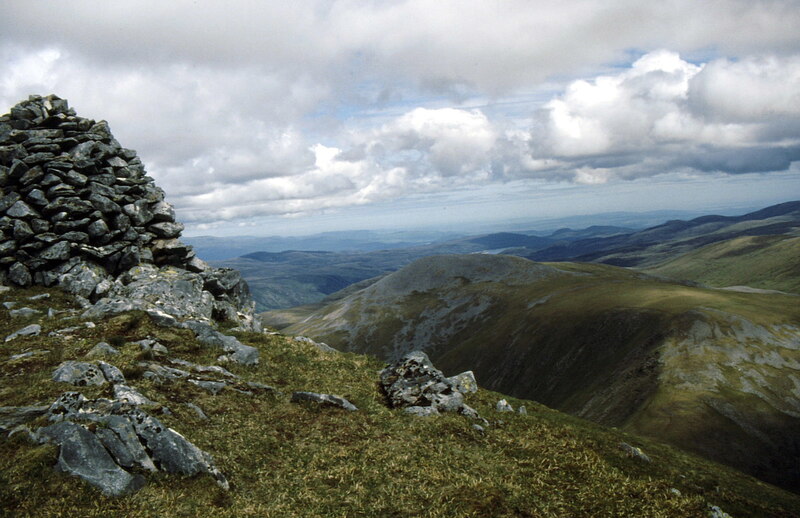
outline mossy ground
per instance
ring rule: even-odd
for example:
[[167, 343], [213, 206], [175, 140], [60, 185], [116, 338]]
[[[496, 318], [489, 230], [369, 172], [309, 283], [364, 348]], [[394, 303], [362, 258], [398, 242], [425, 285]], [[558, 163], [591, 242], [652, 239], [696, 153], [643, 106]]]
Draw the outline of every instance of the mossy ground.
[[[280, 393], [247, 395], [228, 389], [215, 396], [183, 381], [158, 386], [142, 378], [136, 364], [143, 354], [131, 341], [153, 336], [170, 349], [170, 356], [202, 364], [214, 364], [218, 352], [201, 348], [186, 331], [157, 327], [143, 313], [130, 313], [98, 322], [96, 328], [82, 328], [67, 337], [47, 337], [49, 331], [79, 324], [79, 320], [42, 319], [43, 335], [0, 343], [0, 395], [4, 405], [46, 404], [71, 387], [49, 381], [53, 369], [64, 359], [79, 359], [101, 339], [121, 347], [122, 355], [111, 359], [143, 394], [171, 410], [172, 415], [161, 415], [157, 406], [148, 410], [210, 454], [233, 486], [226, 493], [208, 476], [186, 478], [161, 474], [149, 475], [146, 487], [134, 495], [109, 499], [78, 479], [54, 471], [56, 447], [32, 444], [21, 433], [0, 441], [0, 511], [9, 516], [212, 516], [232, 517], [335, 516], [339, 517], [484, 516], [707, 516], [707, 503], [718, 505], [734, 516], [800, 516], [800, 498], [729, 469], [684, 453], [676, 449], [559, 413], [536, 403], [508, 398], [515, 408], [524, 403], [529, 415], [497, 413], [493, 406], [503, 395], [481, 389], [466, 400], [491, 422], [484, 434], [474, 429], [469, 419], [451, 414], [425, 420], [387, 408], [377, 384], [377, 373], [384, 365], [368, 356], [346, 353], [327, 353], [280, 335], [236, 334], [241, 341], [260, 348], [262, 361], [258, 367], [225, 366], [245, 379], [273, 385]], [[288, 402], [294, 389], [341, 394], [359, 407], [358, 413]], [[41, 309], [70, 306], [69, 298], [54, 291], [50, 299], [28, 302], [26, 298], [43, 290], [18, 290], [0, 295], [0, 300], [20, 300], [27, 306]], [[0, 307], [0, 333], [3, 337], [37, 319], [12, 319]], [[654, 461], [650, 464], [631, 458], [618, 448], [621, 440], [641, 447]], [[46, 348], [51, 353], [9, 362], [11, 354]], [[109, 387], [81, 389], [87, 397], [110, 396]], [[195, 402], [210, 418], [203, 421], [185, 404]]]

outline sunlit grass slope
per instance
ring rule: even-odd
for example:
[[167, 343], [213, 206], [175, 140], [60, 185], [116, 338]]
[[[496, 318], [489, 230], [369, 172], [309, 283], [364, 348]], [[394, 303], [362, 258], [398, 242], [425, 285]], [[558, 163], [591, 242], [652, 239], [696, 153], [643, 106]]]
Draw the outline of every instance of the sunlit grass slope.
[[756, 288], [800, 293], [800, 237], [780, 235], [742, 237], [706, 246], [647, 270], [650, 273], [667, 277], [698, 282], [718, 287], [745, 285]]
[[[62, 360], [79, 359], [100, 339], [120, 347], [122, 354], [111, 360], [144, 395], [170, 409], [171, 415], [161, 415], [158, 405], [147, 410], [210, 453], [231, 482], [231, 491], [223, 492], [210, 477], [150, 476], [148, 485], [135, 495], [111, 500], [79, 480], [54, 471], [57, 452], [53, 446], [31, 444], [21, 433], [0, 441], [0, 511], [7, 516], [211, 516], [230, 517], [339, 516], [343, 517], [490, 516], [648, 516], [658, 517], [707, 516], [707, 504], [718, 505], [734, 516], [791, 516], [800, 514], [800, 498], [736, 472], [659, 443], [600, 426], [549, 409], [537, 403], [509, 398], [512, 405], [526, 404], [528, 415], [496, 413], [493, 406], [502, 395], [482, 389], [466, 400], [491, 422], [483, 434], [465, 417], [447, 415], [426, 420], [388, 409], [375, 381], [382, 362], [354, 353], [327, 353], [284, 336], [240, 333], [235, 336], [261, 350], [261, 364], [256, 367], [227, 366], [246, 380], [269, 384], [280, 390], [277, 394], [247, 395], [227, 389], [214, 396], [186, 382], [156, 385], [141, 377], [141, 351], [131, 341], [153, 336], [169, 348], [171, 356], [203, 364], [214, 364], [216, 352], [200, 348], [187, 331], [157, 327], [142, 313], [130, 313], [99, 322], [96, 327], [79, 329], [65, 337], [50, 337], [47, 332], [79, 323], [71, 320], [43, 319], [43, 335], [0, 343], [0, 397], [5, 405], [47, 404], [68, 387], [50, 381], [51, 372]], [[289, 403], [289, 395], [296, 389], [341, 394], [359, 407], [358, 413]], [[69, 299], [56, 293], [50, 300], [27, 301], [27, 297], [42, 290], [13, 291], [0, 296], [39, 309], [69, 305]], [[653, 459], [650, 464], [630, 457], [618, 448], [621, 440], [640, 447]], [[34, 320], [13, 319], [1, 308], [0, 337]], [[10, 362], [9, 356], [30, 350], [50, 350], [46, 353]], [[82, 388], [87, 397], [110, 396], [109, 388]], [[210, 419], [202, 421], [186, 404], [192, 402], [203, 408]]]

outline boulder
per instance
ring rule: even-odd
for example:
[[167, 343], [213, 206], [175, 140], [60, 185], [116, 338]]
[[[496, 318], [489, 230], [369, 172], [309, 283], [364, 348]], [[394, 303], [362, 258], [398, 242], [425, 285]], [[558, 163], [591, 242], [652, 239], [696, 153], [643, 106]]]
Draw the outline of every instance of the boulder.
[[76, 386], [81, 386], [102, 385], [108, 382], [101, 369], [96, 365], [84, 362], [74, 361], [67, 361], [60, 364], [53, 373], [52, 380], [56, 382], [60, 382], [69, 383]]
[[57, 468], [67, 473], [81, 478], [110, 496], [118, 496], [134, 492], [144, 486], [146, 480], [140, 475], [133, 475], [124, 470], [117, 464], [97, 437], [91, 432], [82, 426], [73, 422], [65, 421], [37, 430], [37, 434], [43, 442], [50, 442], [59, 445], [59, 454]]
[[[457, 412], [471, 417], [478, 418], [477, 412], [464, 403], [464, 395], [459, 389], [459, 384], [451, 378], [445, 377], [442, 372], [435, 368], [426, 354], [421, 351], [413, 351], [380, 371], [380, 384], [386, 395], [391, 406], [395, 408], [415, 408], [409, 412], [418, 415], [434, 415], [440, 412]], [[429, 407], [433, 408], [436, 412], [432, 410], [420, 410]], [[462, 390], [469, 391], [469, 389], [462, 387]]]
[[36, 336], [40, 334], [42, 329], [39, 324], [31, 324], [9, 335], [5, 338], [5, 342], [11, 341], [19, 337], [32, 336]]

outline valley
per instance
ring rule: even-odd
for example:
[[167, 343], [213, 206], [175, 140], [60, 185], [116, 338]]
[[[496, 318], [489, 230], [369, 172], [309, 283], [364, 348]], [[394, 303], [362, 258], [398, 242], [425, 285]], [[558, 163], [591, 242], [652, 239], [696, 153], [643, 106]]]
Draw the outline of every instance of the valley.
[[309, 336], [340, 349], [391, 359], [420, 348], [449, 373], [472, 368], [485, 387], [532, 400], [603, 424], [649, 435], [729, 464], [777, 484], [796, 489], [800, 480], [797, 457], [787, 453], [800, 450], [800, 306], [796, 295], [731, 291], [678, 283], [613, 266], [578, 263], [534, 263], [521, 258], [499, 255], [476, 254], [426, 257], [368, 286], [317, 309], [295, 310], [296, 322], [282, 332]]

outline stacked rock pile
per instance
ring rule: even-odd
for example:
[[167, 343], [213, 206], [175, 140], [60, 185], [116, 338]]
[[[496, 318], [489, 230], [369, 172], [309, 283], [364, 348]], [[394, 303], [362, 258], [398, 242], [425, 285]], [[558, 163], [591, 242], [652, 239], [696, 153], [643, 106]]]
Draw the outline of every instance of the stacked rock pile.
[[[93, 302], [120, 294], [124, 286], [145, 275], [149, 280], [165, 267], [172, 267], [172, 278], [179, 276], [194, 286], [191, 296], [205, 296], [204, 314], [188, 315], [201, 318], [233, 319], [254, 327], [252, 299], [246, 284], [236, 271], [225, 269], [212, 269], [197, 257], [192, 249], [178, 240], [184, 226], [176, 221], [174, 209], [164, 199], [164, 193], [145, 172], [144, 166], [135, 151], [122, 147], [113, 136], [107, 123], [77, 116], [66, 100], [51, 96], [31, 96], [0, 117], [0, 283], [21, 286], [37, 285], [62, 287]], [[144, 270], [134, 270], [141, 265], [152, 265]]]

